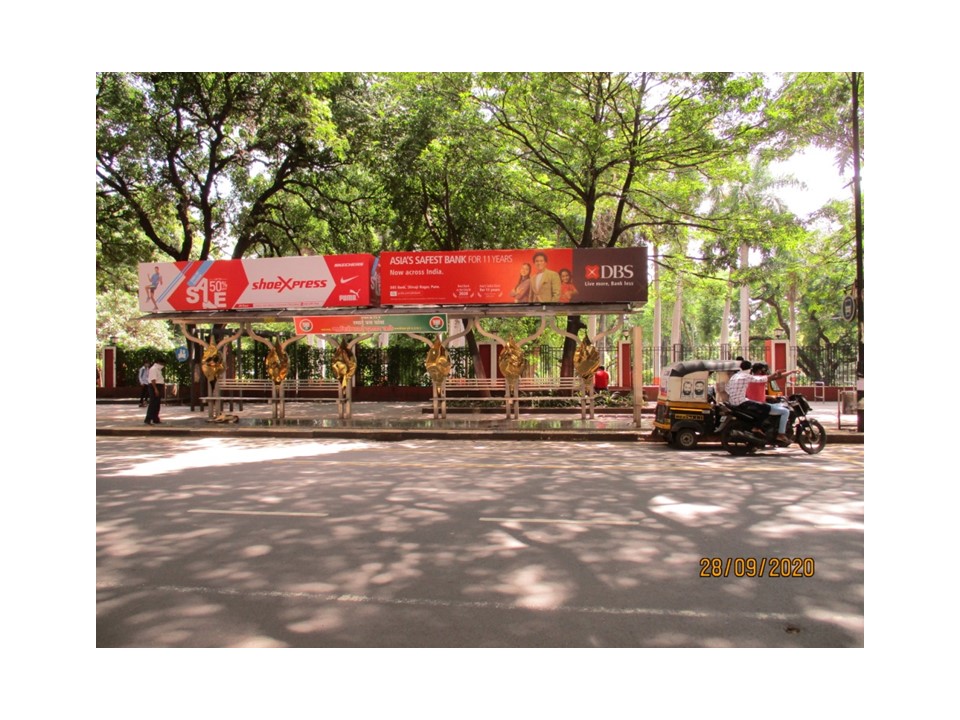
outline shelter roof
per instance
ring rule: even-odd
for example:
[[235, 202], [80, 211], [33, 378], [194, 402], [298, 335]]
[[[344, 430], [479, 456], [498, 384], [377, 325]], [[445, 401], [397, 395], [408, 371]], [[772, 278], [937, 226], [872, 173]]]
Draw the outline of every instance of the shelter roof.
[[639, 310], [645, 303], [644, 302], [588, 305], [523, 304], [419, 306], [408, 306], [321, 308], [231, 310], [227, 311], [203, 310], [167, 313], [152, 313], [142, 316], [140, 320], [166, 320], [182, 323], [204, 323], [223, 324], [293, 322], [295, 317], [310, 316], [389, 316], [418, 315], [431, 313], [444, 314], [456, 318], [478, 318], [533, 317], [567, 315], [607, 315], [628, 314]]

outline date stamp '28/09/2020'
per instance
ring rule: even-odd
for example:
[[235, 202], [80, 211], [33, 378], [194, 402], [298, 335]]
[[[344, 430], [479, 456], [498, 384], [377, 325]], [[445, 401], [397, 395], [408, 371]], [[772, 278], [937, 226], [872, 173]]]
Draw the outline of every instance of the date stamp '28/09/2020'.
[[781, 558], [775, 557], [702, 557], [700, 561], [700, 577], [709, 578], [745, 577], [754, 578], [800, 578], [813, 577], [815, 572], [815, 562], [813, 558], [785, 557]]

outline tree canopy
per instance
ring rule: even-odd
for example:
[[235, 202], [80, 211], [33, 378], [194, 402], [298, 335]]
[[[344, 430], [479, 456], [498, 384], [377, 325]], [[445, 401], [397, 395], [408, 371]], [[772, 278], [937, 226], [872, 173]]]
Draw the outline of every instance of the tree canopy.
[[[849, 202], [833, 204], [811, 218], [796, 218], [775, 197], [779, 179], [770, 175], [767, 164], [813, 144], [835, 153], [838, 171], [849, 171], [855, 146], [852, 140], [851, 82], [857, 80], [862, 138], [863, 77], [849, 73], [667, 73], [639, 72], [529, 73], [109, 73], [97, 74], [97, 291], [134, 290], [136, 262], [396, 250], [658, 245], [665, 301], [681, 286], [692, 310], [683, 330], [690, 343], [715, 342], [721, 323], [737, 324], [720, 316], [729, 284], [749, 284], [752, 316], [761, 328], [787, 325], [783, 307], [789, 297], [799, 301], [799, 331], [806, 340], [836, 342], [850, 334], [832, 310], [849, 288], [853, 224]], [[739, 267], [736, 254], [745, 244], [754, 259], [750, 268]]]

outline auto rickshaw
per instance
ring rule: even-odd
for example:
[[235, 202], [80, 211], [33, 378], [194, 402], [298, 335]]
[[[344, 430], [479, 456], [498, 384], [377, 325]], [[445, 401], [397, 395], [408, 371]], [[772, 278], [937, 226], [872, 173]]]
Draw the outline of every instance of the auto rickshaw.
[[730, 377], [740, 369], [740, 361], [706, 360], [690, 360], [673, 364], [664, 371], [661, 378], [652, 438], [663, 438], [677, 449], [692, 449], [704, 438], [720, 440], [717, 434], [720, 418], [717, 402], [727, 402], [726, 384]]

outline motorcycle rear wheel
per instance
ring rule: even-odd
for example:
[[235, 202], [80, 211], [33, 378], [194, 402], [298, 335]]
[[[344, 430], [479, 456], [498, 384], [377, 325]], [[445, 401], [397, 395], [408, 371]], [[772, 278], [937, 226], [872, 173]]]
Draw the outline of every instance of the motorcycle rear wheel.
[[821, 423], [814, 419], [807, 419], [807, 427], [797, 427], [796, 439], [802, 450], [809, 454], [816, 454], [820, 452], [824, 449], [826, 442], [826, 433]]
[[745, 432], [750, 432], [746, 428], [737, 424], [733, 424], [725, 427], [721, 434], [721, 446], [732, 455], [738, 456], [742, 456], [755, 453], [758, 449], [758, 445], [747, 440], [734, 435], [734, 431]]

